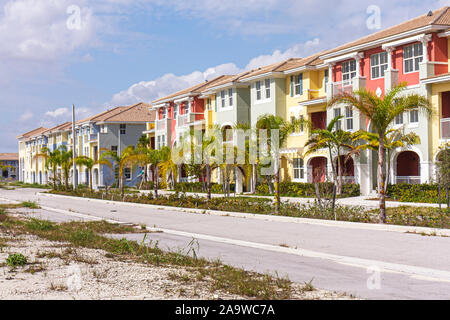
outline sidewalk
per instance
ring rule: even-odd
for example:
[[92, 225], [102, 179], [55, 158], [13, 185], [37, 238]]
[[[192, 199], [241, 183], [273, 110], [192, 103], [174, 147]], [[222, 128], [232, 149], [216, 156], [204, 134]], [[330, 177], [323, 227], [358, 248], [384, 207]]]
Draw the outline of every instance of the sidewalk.
[[[358, 206], [368, 208], [379, 208], [378, 200], [367, 200], [372, 196], [360, 196], [356, 197], [341, 198], [336, 200], [337, 204], [349, 206]], [[386, 201], [386, 207], [398, 207], [402, 206], [425, 207], [439, 207], [439, 204], [421, 203], [406, 202], [390, 201]], [[281, 197], [282, 202], [287, 202], [303, 204], [314, 203], [314, 198], [286, 197]], [[236, 196], [252, 197], [261, 198], [274, 199], [274, 196], [264, 196], [248, 194], [237, 195]], [[201, 193], [185, 192], [186, 195], [202, 197], [206, 197], [208, 195], [205, 193]], [[176, 191], [158, 190], [158, 193], [162, 195], [174, 194]], [[139, 192], [143, 194], [147, 194], [153, 192], [152, 190], [140, 190]], [[216, 194], [212, 193], [210, 197], [223, 197], [223, 194]], [[233, 197], [236, 195], [232, 192], [229, 196]], [[444, 209], [445, 204], [441, 205]]]

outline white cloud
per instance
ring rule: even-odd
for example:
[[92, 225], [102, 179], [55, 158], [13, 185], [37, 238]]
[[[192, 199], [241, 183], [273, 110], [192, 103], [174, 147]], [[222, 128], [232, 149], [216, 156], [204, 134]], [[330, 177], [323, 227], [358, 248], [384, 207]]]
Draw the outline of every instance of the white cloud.
[[[71, 53], [75, 50], [92, 44], [95, 34], [94, 30], [95, 24], [91, 10], [83, 5], [86, 1], [74, 0], [17, 0], [7, 2], [3, 8], [3, 13], [0, 17], [0, 42], [3, 44], [0, 48], [0, 56], [5, 59], [13, 59], [39, 61], [51, 61]], [[67, 21], [72, 15], [66, 12], [68, 7], [74, 4], [80, 7], [80, 28], [71, 30], [67, 26]]]
[[240, 68], [235, 63], [228, 63], [209, 68], [204, 71], [195, 71], [189, 74], [180, 76], [170, 73], [151, 81], [142, 81], [131, 86], [128, 89], [113, 95], [111, 102], [107, 105], [127, 105], [142, 102], [149, 102], [187, 88], [218, 76], [226, 74], [235, 74], [288, 59], [294, 57], [306, 57], [317, 51], [321, 45], [320, 40], [317, 38], [304, 43], [296, 44], [283, 52], [276, 50], [271, 54], [258, 56], [250, 60], [246, 67]]
[[32, 119], [33, 117], [33, 113], [29, 111], [28, 111], [24, 113], [20, 116], [19, 120], [22, 122], [24, 122]]
[[56, 118], [69, 115], [69, 109], [67, 108], [59, 108], [52, 111], [47, 111], [45, 114], [45, 116], [53, 118]]

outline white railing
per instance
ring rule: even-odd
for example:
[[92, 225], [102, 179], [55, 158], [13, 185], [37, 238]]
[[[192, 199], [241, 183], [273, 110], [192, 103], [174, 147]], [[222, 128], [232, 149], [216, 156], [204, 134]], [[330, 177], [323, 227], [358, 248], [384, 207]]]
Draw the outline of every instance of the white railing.
[[342, 176], [342, 179], [343, 183], [350, 184], [356, 183], [355, 182], [355, 177], [353, 176]]
[[449, 139], [450, 137], [450, 118], [444, 118], [440, 120], [441, 132], [441, 138], [444, 139]]
[[404, 183], [409, 184], [420, 184], [421, 182], [421, 177], [419, 176], [396, 176], [395, 179], [395, 183], [398, 184]]
[[188, 124], [189, 114], [181, 114], [183, 115], [178, 115], [177, 118], [177, 127], [183, 127], [187, 125]]
[[345, 93], [352, 93], [353, 91], [353, 85], [352, 80], [344, 80], [346, 81], [334, 82], [332, 88], [333, 96], [339, 95]]
[[98, 135], [96, 134], [90, 134], [89, 137], [89, 141], [97, 141], [98, 139]]

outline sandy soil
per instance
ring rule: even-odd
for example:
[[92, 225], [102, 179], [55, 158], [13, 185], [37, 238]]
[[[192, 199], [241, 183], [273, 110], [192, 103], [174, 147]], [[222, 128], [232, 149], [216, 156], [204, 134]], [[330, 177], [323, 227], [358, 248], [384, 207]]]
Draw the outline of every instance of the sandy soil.
[[[30, 235], [26, 235], [13, 238], [5, 234], [0, 233], [0, 237], [7, 245], [1, 248], [0, 257], [0, 299], [246, 299], [243, 297], [223, 292], [210, 293], [204, 282], [200, 282], [193, 278], [189, 272], [179, 267], [158, 267], [139, 263], [132, 261], [119, 261], [109, 255], [105, 251], [81, 248], [73, 248], [67, 244], [47, 241]], [[301, 292], [301, 284], [294, 284], [294, 299], [349, 299], [343, 295], [320, 290]], [[6, 260], [10, 253], [21, 253], [25, 255], [28, 261], [27, 265], [13, 269], [5, 264]], [[174, 275], [185, 276], [183, 281]]]

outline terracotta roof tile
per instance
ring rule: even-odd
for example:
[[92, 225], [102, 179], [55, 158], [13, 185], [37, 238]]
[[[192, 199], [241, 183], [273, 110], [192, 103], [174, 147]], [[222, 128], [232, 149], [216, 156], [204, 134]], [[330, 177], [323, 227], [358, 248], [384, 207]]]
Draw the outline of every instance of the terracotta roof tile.
[[17, 138], [19, 139], [22, 138], [29, 138], [37, 135], [49, 129], [43, 127], [39, 127], [39, 128], [33, 130], [18, 136]]
[[0, 161], [7, 161], [16, 160], [16, 162], [19, 158], [19, 154], [17, 153], [0, 153]]
[[140, 103], [127, 107], [120, 107], [119, 112], [110, 113], [102, 116], [100, 120], [96, 120], [96, 122], [142, 122], [144, 123], [154, 121], [156, 118], [156, 113], [154, 110], [150, 110], [151, 105], [144, 103]]
[[176, 97], [188, 94], [194, 94], [192, 95], [198, 94], [213, 86], [227, 78], [231, 76], [227, 75], [222, 75], [208, 81], [205, 81], [201, 83], [180, 91], [174, 93], [165, 97], [163, 97], [153, 101], [152, 104], [157, 104], [170, 99], [175, 99]]

